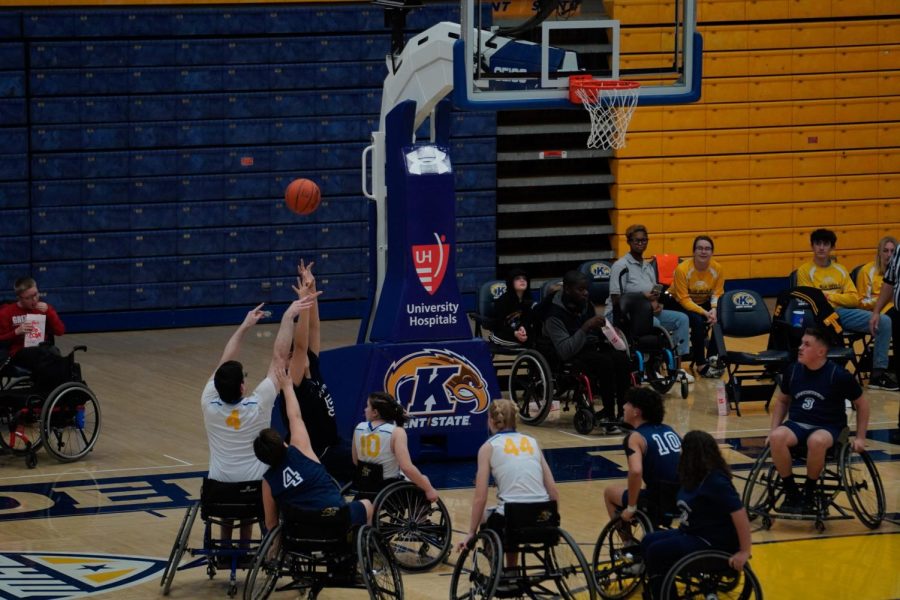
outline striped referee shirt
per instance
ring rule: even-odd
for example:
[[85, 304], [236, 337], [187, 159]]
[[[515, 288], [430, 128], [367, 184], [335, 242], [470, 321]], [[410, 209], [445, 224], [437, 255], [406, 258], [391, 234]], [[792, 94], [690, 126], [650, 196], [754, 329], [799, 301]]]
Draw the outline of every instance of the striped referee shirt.
[[900, 252], [895, 252], [886, 269], [883, 279], [884, 283], [891, 285], [893, 289], [893, 299], [895, 307], [900, 307], [900, 285], [898, 285], [898, 281], [900, 281]]

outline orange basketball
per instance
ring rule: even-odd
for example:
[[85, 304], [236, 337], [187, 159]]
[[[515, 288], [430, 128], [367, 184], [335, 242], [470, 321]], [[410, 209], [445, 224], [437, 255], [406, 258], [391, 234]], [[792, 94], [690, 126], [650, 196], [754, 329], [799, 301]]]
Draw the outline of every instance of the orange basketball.
[[285, 191], [285, 201], [288, 208], [292, 211], [300, 215], [309, 215], [317, 209], [320, 203], [321, 196], [319, 186], [312, 180], [300, 178], [292, 181], [287, 187]]

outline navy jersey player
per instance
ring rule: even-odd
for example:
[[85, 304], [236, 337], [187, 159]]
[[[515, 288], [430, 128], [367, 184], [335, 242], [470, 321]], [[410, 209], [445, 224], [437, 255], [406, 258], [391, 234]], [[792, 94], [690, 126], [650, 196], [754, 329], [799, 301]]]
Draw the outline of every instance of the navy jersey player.
[[[852, 444], [853, 451], [863, 451], [869, 417], [869, 407], [861, 388], [849, 372], [827, 359], [828, 343], [823, 331], [815, 328], [808, 328], [802, 338], [796, 362], [789, 365], [784, 371], [779, 388], [776, 393], [769, 438], [773, 462], [784, 483], [785, 499], [779, 510], [788, 513], [808, 513], [814, 511], [814, 495], [817, 481], [824, 466], [826, 452], [833, 444], [847, 424], [845, 400], [853, 402], [857, 411], [857, 432]], [[807, 478], [802, 495], [794, 479], [790, 448], [802, 444], [807, 446]]]
[[[655, 513], [667, 507], [654, 504], [664, 497], [666, 487], [677, 489], [677, 469], [681, 454], [681, 438], [672, 428], [662, 422], [665, 414], [663, 400], [660, 394], [651, 388], [630, 388], [626, 394], [624, 409], [624, 421], [634, 429], [623, 441], [628, 466], [627, 486], [611, 485], [604, 490], [604, 500], [611, 519], [620, 511], [623, 519], [629, 522], [639, 506], [650, 514], [654, 521], [658, 521]], [[646, 485], [646, 490], [641, 490], [642, 482]]]
[[[263, 477], [262, 492], [266, 526], [269, 530], [277, 525], [279, 508], [285, 506], [312, 511], [330, 507], [340, 507], [346, 503], [337, 485], [322, 465], [312, 449], [309, 436], [301, 415], [291, 376], [288, 371], [281, 368], [276, 370], [277, 379], [285, 399], [285, 405], [291, 436], [290, 446], [286, 444], [280, 434], [274, 428], [267, 428], [260, 432], [253, 444], [254, 453], [259, 460], [270, 466]], [[353, 526], [371, 523], [373, 509], [372, 504], [365, 499], [348, 503]]]

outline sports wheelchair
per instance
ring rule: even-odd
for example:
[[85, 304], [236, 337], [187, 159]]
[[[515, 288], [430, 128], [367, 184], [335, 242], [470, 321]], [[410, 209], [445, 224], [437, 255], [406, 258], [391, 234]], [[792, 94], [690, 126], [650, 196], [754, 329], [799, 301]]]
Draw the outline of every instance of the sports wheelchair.
[[0, 446], [18, 456], [24, 456], [29, 469], [37, 465], [36, 451], [42, 447], [60, 462], [73, 462], [87, 455], [93, 448], [100, 433], [101, 421], [100, 405], [95, 395], [82, 379], [80, 366], [75, 360], [75, 352], [87, 350], [86, 346], [76, 346], [67, 356], [61, 356], [54, 346], [46, 345], [40, 369], [33, 372], [12, 364], [8, 357], [0, 365]]
[[[525, 504], [505, 503], [501, 527], [491, 523], [501, 515], [492, 515], [466, 548], [462, 550], [452, 573], [450, 587], [450, 599], [487, 600], [491, 598], [529, 597], [533, 598], [596, 599], [596, 592], [588, 563], [573, 538], [560, 527], [556, 501]], [[508, 565], [514, 559], [515, 565]]]
[[393, 558], [401, 569], [411, 572], [418, 572], [430, 570], [445, 559], [451, 549], [452, 526], [448, 509], [440, 499], [433, 503], [427, 500], [423, 491], [412, 483], [401, 478], [384, 479], [382, 466], [374, 463], [359, 461], [353, 481], [342, 489], [342, 495], [352, 495], [358, 499], [367, 499], [373, 502], [373, 526], [392, 553]]
[[[260, 538], [236, 541], [219, 539], [213, 536], [213, 526], [230, 531], [235, 522], [242, 524], [248, 522], [258, 523], [262, 532], [264, 521], [260, 481], [226, 483], [203, 478], [201, 500], [189, 506], [183, 519], [160, 582], [163, 595], [168, 595], [177, 571], [194, 565], [179, 566], [184, 555], [205, 557], [208, 577], [212, 580], [220, 566], [228, 565], [230, 569], [228, 596], [235, 596], [237, 591], [236, 572], [253, 557], [261, 542]], [[204, 525], [202, 548], [189, 548], [190, 533], [199, 512]]]
[[[677, 484], [668, 484], [661, 487], [659, 494], [655, 500], [641, 498], [638, 510], [630, 521], [625, 521], [618, 515], [603, 528], [594, 549], [592, 570], [599, 595], [606, 600], [618, 600], [629, 597], [645, 582], [645, 569], [641, 553], [641, 540], [656, 528], [668, 528], [677, 517], [675, 501], [677, 494]], [[728, 565], [729, 553], [713, 550], [704, 550], [689, 554], [678, 561], [669, 571], [663, 581], [661, 597], [665, 600], [696, 598], [738, 598], [745, 600], [762, 599], [762, 591], [758, 580], [748, 564], [739, 573]]]
[[[304, 511], [288, 507], [283, 511], [281, 523], [267, 533], [248, 573], [244, 591], [244, 600], [264, 600], [274, 591], [297, 590], [308, 592], [307, 598], [314, 600], [324, 587], [366, 588], [373, 599], [403, 599], [403, 587], [401, 575], [390, 550], [378, 532], [368, 524], [358, 528], [352, 526], [347, 505], [339, 507], [330, 507], [316, 511]], [[278, 586], [279, 579], [287, 579], [288, 583]]]
[[[759, 518], [763, 529], [769, 529], [776, 518], [795, 520], [813, 520], [818, 533], [824, 532], [826, 520], [852, 519], [854, 513], [868, 529], [878, 529], [885, 514], [885, 496], [882, 481], [872, 458], [866, 451], [854, 453], [849, 442], [849, 429], [845, 428], [832, 446], [826, 453], [826, 462], [819, 479], [816, 491], [814, 512], [807, 514], [782, 513], [775, 509], [783, 500], [785, 492], [782, 481], [771, 459], [771, 450], [768, 444], [755, 462], [747, 479], [742, 498], [751, 522]], [[797, 446], [791, 450], [796, 464], [805, 464], [806, 447]], [[846, 495], [846, 501], [842, 501], [842, 493]]]

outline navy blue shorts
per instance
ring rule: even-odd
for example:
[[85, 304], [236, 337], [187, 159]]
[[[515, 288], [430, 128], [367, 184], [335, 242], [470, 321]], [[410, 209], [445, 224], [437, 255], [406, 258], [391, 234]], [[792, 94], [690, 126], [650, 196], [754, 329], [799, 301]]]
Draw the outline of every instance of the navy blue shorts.
[[804, 426], [792, 421], [788, 420], [781, 424], [786, 427], [794, 433], [797, 438], [799, 446], [805, 446], [808, 438], [812, 433], [818, 430], [824, 430], [830, 433], [834, 444], [836, 444], [840, 435], [844, 428], [843, 426]]
[[[639, 493], [638, 500], [635, 504], [640, 507], [644, 508], [646, 504], [646, 496], [645, 489], [642, 488]], [[623, 491], [621, 499], [621, 503], [618, 507], [621, 511], [627, 506], [627, 496], [628, 494], [627, 489]]]
[[354, 526], [359, 526], [367, 524], [368, 519], [366, 509], [363, 503], [359, 501], [352, 501], [348, 503], [348, 507], [350, 515], [351, 524]]

